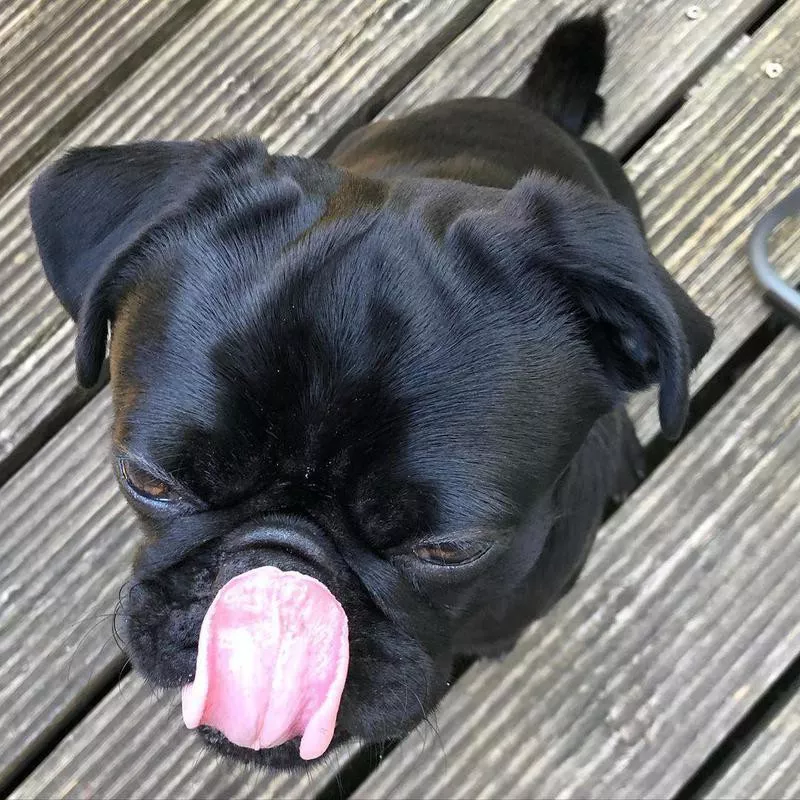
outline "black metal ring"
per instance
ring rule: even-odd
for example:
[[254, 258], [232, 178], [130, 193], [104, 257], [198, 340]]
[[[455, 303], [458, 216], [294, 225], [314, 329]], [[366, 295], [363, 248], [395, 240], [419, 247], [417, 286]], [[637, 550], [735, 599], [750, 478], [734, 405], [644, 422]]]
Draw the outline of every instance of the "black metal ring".
[[755, 226], [749, 241], [749, 256], [757, 279], [765, 291], [769, 299], [793, 316], [800, 324], [800, 293], [778, 275], [768, 256], [768, 240], [773, 230], [783, 219], [800, 213], [800, 187], [791, 192], [762, 217]]

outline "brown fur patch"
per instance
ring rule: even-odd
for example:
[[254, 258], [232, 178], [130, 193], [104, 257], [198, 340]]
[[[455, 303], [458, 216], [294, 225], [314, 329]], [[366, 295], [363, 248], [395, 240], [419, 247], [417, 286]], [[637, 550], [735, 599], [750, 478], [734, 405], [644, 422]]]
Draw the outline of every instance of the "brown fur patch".
[[336, 192], [329, 198], [322, 216], [318, 221], [317, 225], [346, 217], [355, 212], [367, 209], [377, 209], [383, 205], [387, 196], [387, 187], [381, 182], [370, 178], [358, 176], [350, 172], [345, 172], [340, 186]]
[[141, 286], [134, 286], [125, 296], [120, 303], [116, 313], [111, 335], [109, 356], [110, 376], [114, 413], [112, 428], [112, 440], [115, 447], [121, 450], [128, 434], [128, 416], [140, 394], [140, 389], [135, 383], [131, 374], [125, 370], [123, 354], [130, 351], [135, 329], [135, 322], [139, 309], [148, 302], [145, 292]]

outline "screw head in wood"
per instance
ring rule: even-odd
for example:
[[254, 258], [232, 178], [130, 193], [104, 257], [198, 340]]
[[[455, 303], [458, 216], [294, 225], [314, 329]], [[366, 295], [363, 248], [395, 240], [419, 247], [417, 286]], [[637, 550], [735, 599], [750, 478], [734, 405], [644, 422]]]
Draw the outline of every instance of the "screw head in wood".
[[781, 75], [783, 68], [779, 62], [775, 61], [767, 61], [762, 66], [762, 70], [766, 75], [768, 77], [772, 79], [776, 78]]

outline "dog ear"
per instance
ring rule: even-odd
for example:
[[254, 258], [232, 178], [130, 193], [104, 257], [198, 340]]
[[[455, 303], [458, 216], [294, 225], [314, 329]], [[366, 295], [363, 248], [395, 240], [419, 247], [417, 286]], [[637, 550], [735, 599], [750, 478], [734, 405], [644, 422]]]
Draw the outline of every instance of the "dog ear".
[[457, 235], [481, 238], [499, 253], [522, 286], [547, 273], [564, 292], [565, 301], [576, 311], [587, 333], [587, 337], [613, 386], [624, 392], [641, 390], [657, 383], [660, 389], [659, 412], [662, 430], [670, 440], [679, 437], [688, 415], [690, 373], [710, 347], [714, 337], [712, 324], [649, 251], [642, 232], [629, 211], [613, 201], [571, 185], [532, 175], [517, 182], [492, 213], [460, 220], [461, 231]]
[[[107, 295], [113, 282], [118, 256], [134, 243], [146, 230], [192, 195], [220, 158], [232, 150], [229, 144], [215, 141], [199, 142], [146, 142], [114, 146], [80, 148], [70, 152], [44, 171], [35, 181], [30, 192], [29, 207], [33, 230], [46, 276], [60, 302], [78, 324], [76, 363], [79, 382], [86, 387], [97, 382], [105, 355], [109, 320], [112, 314]], [[242, 142], [263, 149], [262, 143]]]

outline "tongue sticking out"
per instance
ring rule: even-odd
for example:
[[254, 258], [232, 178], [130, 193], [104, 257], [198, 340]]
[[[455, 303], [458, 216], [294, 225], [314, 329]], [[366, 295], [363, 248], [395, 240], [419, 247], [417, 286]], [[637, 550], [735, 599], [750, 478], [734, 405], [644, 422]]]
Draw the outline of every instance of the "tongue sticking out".
[[322, 756], [331, 742], [348, 667], [349, 653], [347, 616], [339, 603], [323, 584], [308, 576], [267, 566], [251, 570], [230, 580], [217, 594], [202, 623], [194, 682], [184, 687], [182, 695], [183, 716], [187, 728], [208, 725], [219, 730], [234, 744], [253, 749], [271, 748], [301, 735], [300, 757], [307, 760]]

